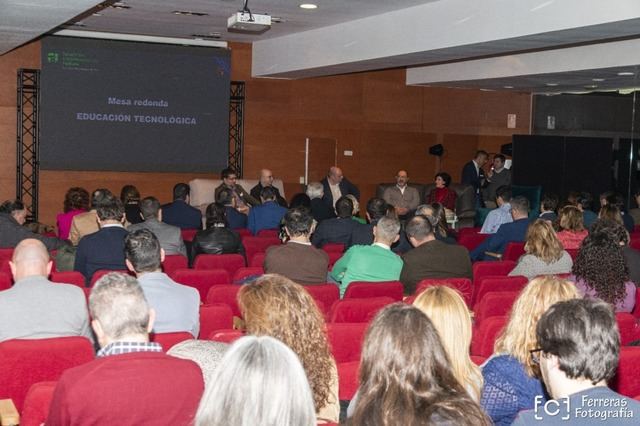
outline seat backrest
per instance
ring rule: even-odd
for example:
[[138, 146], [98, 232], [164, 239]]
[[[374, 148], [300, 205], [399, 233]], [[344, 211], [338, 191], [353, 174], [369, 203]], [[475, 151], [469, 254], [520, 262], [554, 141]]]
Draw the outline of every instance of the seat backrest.
[[194, 261], [194, 269], [200, 270], [201, 269], [226, 269], [230, 277], [233, 276], [238, 269], [246, 266], [245, 261], [243, 256], [239, 254], [198, 254]]
[[12, 259], [14, 248], [0, 248], [0, 260], [4, 260], [8, 261]]
[[246, 258], [249, 263], [256, 253], [265, 253], [268, 247], [275, 245], [280, 245], [281, 241], [276, 238], [266, 238], [258, 237], [248, 236], [242, 238], [242, 243], [245, 249]]
[[225, 269], [204, 269], [200, 270], [186, 269], [177, 269], [170, 276], [175, 282], [197, 289], [200, 295], [201, 302], [205, 300], [209, 290], [212, 286], [219, 285], [226, 285], [231, 284], [230, 275]]
[[477, 282], [477, 286], [475, 287], [474, 306], [482, 300], [485, 294], [492, 292], [519, 292], [528, 284], [529, 280], [523, 276], [484, 276]]
[[476, 329], [475, 327], [471, 345], [471, 355], [479, 356], [487, 358], [493, 354], [494, 345], [497, 337], [505, 326], [507, 322], [507, 317], [488, 317]]
[[264, 252], [260, 252], [254, 254], [249, 263], [249, 266], [255, 268], [259, 267], [262, 268], [264, 264], [264, 262], [266, 255]]
[[260, 276], [264, 274], [264, 270], [261, 265], [260, 267], [244, 267], [237, 270], [233, 277], [232, 282], [234, 284], [240, 284], [249, 277], [255, 277]]
[[505, 248], [502, 258], [502, 260], [509, 260], [517, 262], [520, 257], [525, 253], [524, 245], [527, 243], [523, 242], [509, 242]]
[[446, 286], [455, 289], [460, 293], [468, 307], [471, 307], [473, 293], [473, 289], [471, 280], [467, 278], [442, 278], [438, 279], [425, 279], [417, 283], [415, 295], [417, 296], [429, 287], [438, 286]]
[[474, 262], [472, 266], [474, 287], [477, 288], [478, 280], [485, 276], [506, 276], [517, 266], [515, 261], [504, 260], [502, 261], [480, 261]]
[[56, 381], [66, 369], [80, 365], [90, 361], [95, 357], [94, 349], [90, 341], [86, 337], [73, 336], [44, 339], [19, 339], [0, 342], [0, 399], [12, 398], [19, 412], [22, 410], [24, 399], [30, 387], [35, 383], [45, 381]]
[[621, 345], [625, 346], [626, 345], [635, 340], [640, 339], [640, 334], [639, 336], [640, 328], [637, 320], [632, 314], [626, 313], [616, 313], [616, 319], [619, 329], [621, 340]]
[[162, 264], [162, 269], [167, 275], [171, 275], [174, 270], [180, 269], [184, 269], [188, 268], [188, 261], [187, 257], [182, 255], [177, 254], [175, 255], [166, 255], [164, 260]]
[[4, 272], [0, 272], [0, 291], [10, 289], [12, 285], [12, 276]]
[[343, 256], [343, 253], [336, 251], [332, 252], [327, 253], [329, 257], [328, 268], [329, 272], [332, 269], [334, 264]]
[[198, 230], [196, 229], [181, 229], [181, 235], [183, 240], [187, 242], [191, 242], [194, 238]]
[[200, 320], [200, 328], [199, 339], [207, 339], [213, 332], [224, 329], [229, 329], [233, 327], [233, 313], [230, 307], [225, 304], [214, 304], [210, 305], [204, 305], [200, 306], [199, 316]]
[[83, 275], [79, 272], [75, 271], [65, 271], [61, 272], [51, 272], [51, 281], [57, 283], [62, 283], [75, 285], [81, 288], [86, 288], [85, 279]]
[[573, 261], [576, 259], [579, 251], [579, 249], [565, 249], [570, 256]]
[[327, 324], [327, 334], [331, 350], [337, 364], [338, 363], [359, 361], [360, 357], [365, 333], [368, 327], [367, 323], [359, 322], [361, 323], [333, 323]]
[[228, 305], [231, 309], [234, 316], [241, 317], [240, 309], [238, 305], [237, 296], [241, 286], [237, 285], [220, 285], [211, 287], [206, 298], [206, 304], [213, 304], [222, 303]]
[[640, 319], [640, 291], [637, 290], [635, 294], [635, 304], [632, 313], [635, 317]]
[[316, 302], [321, 302], [318, 305], [325, 315], [329, 311], [333, 304], [339, 300], [339, 289], [337, 285], [329, 283], [330, 284], [308, 285], [304, 285], [305, 290], [313, 297]]
[[48, 416], [49, 410], [53, 395], [57, 382], [53, 381], [46, 381], [33, 384], [28, 391], [24, 401], [23, 407], [20, 418], [20, 426], [39, 426], [45, 423]]
[[279, 234], [279, 229], [261, 229], [256, 235], [257, 237], [264, 238], [278, 238]]
[[464, 247], [469, 251], [473, 250], [481, 244], [490, 234], [482, 234], [475, 232], [468, 232], [466, 233], [461, 233], [457, 239], [458, 244]]
[[386, 297], [375, 297], [377, 298], [353, 299], [344, 299], [337, 302], [332, 306], [329, 315], [330, 322], [335, 323], [342, 323], [346, 322], [353, 323], [363, 322], [367, 323], [373, 319], [377, 312], [387, 305], [395, 302], [392, 298]]
[[371, 282], [356, 282], [354, 281], [349, 284], [343, 297], [344, 299], [382, 297], [389, 297], [395, 301], [402, 301], [403, 297], [403, 286], [401, 282], [397, 281]]
[[209, 340], [226, 343], [230, 344], [244, 335], [244, 334], [241, 330], [229, 329], [219, 330], [213, 332], [209, 335], [207, 340]]
[[507, 316], [520, 293], [518, 292], [489, 292], [484, 295], [481, 301], [476, 304], [474, 308], [474, 317], [476, 326], [482, 323], [486, 318], [498, 316]]
[[636, 346], [624, 346], [620, 348], [618, 369], [616, 375], [610, 383], [611, 388], [622, 395], [632, 398], [640, 395], [640, 347]]
[[158, 343], [162, 346], [164, 353], [170, 350], [173, 346], [186, 340], [194, 339], [193, 335], [188, 332], [169, 332], [167, 333], [152, 333], [149, 335], [150, 341]]
[[328, 253], [337, 252], [342, 253], [346, 250], [344, 244], [338, 243], [326, 243], [326, 244], [322, 246], [322, 250], [323, 250]]
[[134, 274], [127, 270], [109, 270], [102, 269], [95, 271], [90, 281], [90, 283], [89, 287], [93, 288], [93, 287], [97, 281], [105, 275], [111, 273], [118, 273], [126, 275], [132, 275]]

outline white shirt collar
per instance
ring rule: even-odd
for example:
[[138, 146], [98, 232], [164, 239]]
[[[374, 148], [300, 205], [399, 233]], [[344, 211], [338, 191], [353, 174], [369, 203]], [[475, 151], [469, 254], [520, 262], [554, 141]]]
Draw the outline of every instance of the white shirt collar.
[[378, 242], [374, 242], [372, 245], [381, 247], [388, 250], [392, 249], [387, 245], [383, 243]]
[[106, 224], [101, 226], [101, 228], [118, 227], [123, 228], [125, 227], [121, 224], [120, 223], [116, 224]]
[[298, 244], [305, 245], [309, 246], [313, 244], [310, 242], [297, 241], [293, 240], [289, 240], [288, 242], [290, 243], [294, 243]]

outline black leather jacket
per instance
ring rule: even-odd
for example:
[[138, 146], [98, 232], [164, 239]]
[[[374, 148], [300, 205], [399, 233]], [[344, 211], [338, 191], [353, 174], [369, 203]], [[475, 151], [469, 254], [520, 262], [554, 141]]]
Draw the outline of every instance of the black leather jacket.
[[192, 242], [191, 257], [193, 260], [197, 254], [240, 254], [245, 256], [244, 248], [242, 244], [239, 234], [229, 229], [221, 227], [212, 227], [205, 230], [198, 231]]

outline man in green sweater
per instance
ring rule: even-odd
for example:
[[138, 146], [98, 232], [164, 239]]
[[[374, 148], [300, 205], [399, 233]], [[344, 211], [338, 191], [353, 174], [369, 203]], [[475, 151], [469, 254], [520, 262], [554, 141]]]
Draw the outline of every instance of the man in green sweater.
[[397, 218], [382, 217], [373, 228], [374, 240], [373, 245], [360, 245], [352, 246], [335, 264], [330, 274], [331, 278], [340, 284], [340, 296], [343, 296], [349, 283], [356, 281], [377, 282], [398, 280], [403, 266], [401, 258], [390, 250], [390, 246], [399, 239], [400, 224]]

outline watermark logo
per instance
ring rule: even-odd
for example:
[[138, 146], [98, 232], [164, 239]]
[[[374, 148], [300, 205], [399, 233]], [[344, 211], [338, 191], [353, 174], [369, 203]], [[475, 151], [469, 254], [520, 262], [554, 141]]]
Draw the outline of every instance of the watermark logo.
[[51, 52], [47, 53], [47, 62], [50, 63], [57, 63], [59, 60], [59, 54], [56, 52]]
[[563, 420], [570, 419], [571, 411], [570, 401], [568, 397], [557, 399], [559, 400], [549, 400], [545, 402], [541, 395], [536, 395], [534, 402], [534, 418], [537, 420], [541, 420], [546, 417], [558, 417]]

